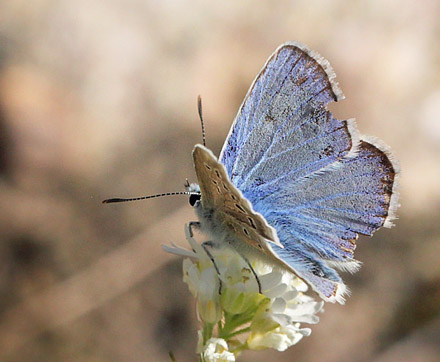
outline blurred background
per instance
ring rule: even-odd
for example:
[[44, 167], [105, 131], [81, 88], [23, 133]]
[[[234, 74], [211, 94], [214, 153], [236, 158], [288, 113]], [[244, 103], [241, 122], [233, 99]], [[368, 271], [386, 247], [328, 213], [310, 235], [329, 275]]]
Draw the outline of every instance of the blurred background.
[[400, 218], [395, 228], [378, 231], [373, 238], [361, 238], [355, 256], [365, 264], [355, 276], [343, 275], [353, 294], [344, 306], [328, 304], [319, 324], [312, 326], [313, 334], [285, 352], [269, 351], [244, 353], [241, 361], [440, 361], [440, 91], [440, 2], [435, 0], [351, 1], [246, 1], [57, 0], [0, 0], [0, 361], [168, 361], [168, 351], [173, 351], [178, 361], [195, 361], [197, 320], [194, 301], [181, 278], [181, 259], [163, 252], [160, 244], [174, 242], [184, 245], [184, 224], [195, 217], [186, 197], [161, 198], [132, 204], [101, 205], [101, 199], [183, 190], [185, 178], [196, 181], [191, 159], [192, 146], [202, 140], [195, 99], [202, 94], [208, 146], [218, 154], [244, 95], [268, 56], [284, 41], [295, 40], [306, 44], [330, 60], [346, 99], [329, 107], [339, 119], [356, 117], [361, 133], [378, 136], [392, 147], [402, 166]]

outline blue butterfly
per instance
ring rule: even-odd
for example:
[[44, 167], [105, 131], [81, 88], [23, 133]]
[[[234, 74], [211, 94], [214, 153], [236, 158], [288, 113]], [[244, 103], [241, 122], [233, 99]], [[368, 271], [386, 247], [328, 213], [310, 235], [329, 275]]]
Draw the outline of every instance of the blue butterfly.
[[211, 237], [213, 246], [229, 245], [247, 260], [257, 258], [295, 274], [304, 280], [326, 301], [343, 303], [347, 288], [336, 270], [355, 272], [361, 264], [353, 258], [358, 235], [370, 235], [382, 226], [391, 227], [398, 204], [398, 196], [395, 190], [399, 173], [399, 168], [388, 147], [379, 140], [359, 135], [354, 120], [336, 120], [326, 108], [328, 103], [342, 99], [343, 95], [334, 79], [335, 75], [327, 60], [298, 43], [284, 43], [272, 54], [252, 84], [233, 123], [218, 160], [205, 146], [195, 145], [193, 155], [198, 184], [188, 185], [187, 189], [199, 220], [198, 226]]

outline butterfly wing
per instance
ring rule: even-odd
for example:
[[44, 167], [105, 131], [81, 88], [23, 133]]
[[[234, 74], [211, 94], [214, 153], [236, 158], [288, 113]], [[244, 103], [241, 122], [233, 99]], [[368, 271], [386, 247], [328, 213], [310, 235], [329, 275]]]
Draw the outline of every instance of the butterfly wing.
[[[270, 158], [276, 162], [275, 156], [289, 158], [291, 153], [297, 154], [302, 151], [297, 149], [314, 151], [317, 143], [322, 144], [327, 143], [321, 137], [332, 137], [339, 141], [336, 149], [328, 149], [329, 157], [314, 166], [317, 170], [324, 162], [330, 162], [341, 153], [345, 152], [351, 148], [351, 137], [346, 123], [332, 119], [330, 113], [324, 108], [329, 102], [343, 98], [342, 93], [333, 81], [334, 74], [327, 62], [304, 47], [290, 42], [278, 48], [268, 60], [250, 88], [234, 121], [219, 158], [235, 185], [241, 186], [247, 177], [255, 174], [259, 167]], [[307, 152], [309, 159], [289, 160], [299, 167], [313, 160], [313, 152]], [[263, 178], [260, 182], [268, 182]]]
[[265, 218], [277, 231], [283, 250], [275, 245], [272, 250], [287, 266], [304, 279], [326, 300], [342, 302], [345, 286], [334, 268], [355, 271], [360, 264], [352, 258], [358, 234], [370, 235], [382, 225], [388, 225], [397, 207], [397, 195], [395, 191], [395, 180], [398, 174], [398, 167], [386, 147], [378, 141], [359, 136], [353, 120], [344, 121], [336, 120], [326, 108], [328, 102], [340, 100], [343, 96], [334, 80], [334, 73], [327, 61], [305, 47], [294, 43], [287, 43], [278, 48], [262, 69], [247, 94], [240, 108], [220, 155], [220, 160], [224, 165], [232, 182], [252, 204], [253, 208]]
[[231, 183], [224, 167], [208, 149], [201, 145], [196, 145], [193, 151], [193, 156], [195, 169], [200, 188], [202, 205], [204, 210], [212, 210], [222, 226], [228, 229], [245, 242], [264, 251], [267, 243], [272, 243], [280, 248], [284, 247], [280, 243], [275, 229], [269, 225], [262, 215], [254, 211], [250, 203], [235, 186]]

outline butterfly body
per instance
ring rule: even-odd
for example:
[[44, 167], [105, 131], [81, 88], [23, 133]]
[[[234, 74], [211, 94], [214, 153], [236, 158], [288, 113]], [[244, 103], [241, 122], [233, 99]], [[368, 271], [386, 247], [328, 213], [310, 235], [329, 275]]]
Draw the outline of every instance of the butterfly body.
[[336, 269], [354, 272], [359, 268], [359, 263], [353, 257], [358, 235], [370, 235], [381, 226], [389, 226], [398, 205], [395, 187], [399, 169], [388, 148], [377, 140], [359, 135], [354, 120], [336, 120], [325, 106], [330, 102], [341, 100], [343, 96], [334, 80], [334, 74], [328, 62], [302, 45], [295, 43], [285, 43], [274, 52], [256, 78], [242, 104], [218, 159], [204, 146], [196, 145], [193, 152], [194, 165], [199, 185], [200, 197], [194, 205], [201, 227], [211, 238], [214, 244], [231, 246], [248, 259], [258, 258], [296, 274], [307, 282], [324, 300], [343, 303], [346, 288]]

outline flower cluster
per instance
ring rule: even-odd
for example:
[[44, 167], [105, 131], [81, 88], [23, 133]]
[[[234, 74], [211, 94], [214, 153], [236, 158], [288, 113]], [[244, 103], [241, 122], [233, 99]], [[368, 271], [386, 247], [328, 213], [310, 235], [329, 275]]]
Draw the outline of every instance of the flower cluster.
[[165, 251], [187, 257], [183, 263], [184, 280], [191, 292], [197, 299], [198, 315], [203, 324], [203, 329], [199, 331], [199, 339], [197, 351], [201, 356], [202, 361], [233, 361], [245, 349], [258, 350], [272, 348], [282, 351], [299, 342], [303, 337], [311, 334], [310, 328], [301, 328], [300, 323], [314, 324], [320, 320], [316, 314], [323, 308], [323, 302], [318, 302], [303, 293], [307, 290], [307, 285], [291, 273], [285, 273], [258, 262], [252, 262], [252, 266], [258, 277], [261, 287], [260, 294], [257, 281], [248, 264], [235, 252], [227, 248], [209, 250], [215, 262], [215, 266], [206, 250], [190, 235], [189, 227], [185, 226], [186, 236], [192, 251], [175, 246], [163, 246]]

